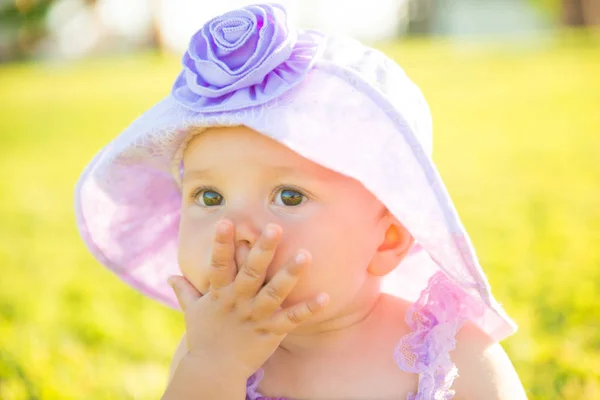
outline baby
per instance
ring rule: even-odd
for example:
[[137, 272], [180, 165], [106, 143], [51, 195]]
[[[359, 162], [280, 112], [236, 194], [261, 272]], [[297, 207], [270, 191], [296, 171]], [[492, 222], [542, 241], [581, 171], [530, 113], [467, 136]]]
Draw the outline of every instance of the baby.
[[81, 234], [93, 254], [122, 279], [149, 296], [184, 311], [187, 332], [175, 354], [164, 399], [409, 399], [526, 399], [523, 388], [499, 342], [517, 329], [494, 299], [466, 233], [430, 157], [431, 125], [429, 110], [419, 90], [395, 63], [379, 52], [348, 38], [289, 28], [284, 7], [277, 4], [259, 4], [235, 10], [210, 20], [193, 36], [183, 60], [183, 68], [169, 96], [150, 109], [95, 157], [82, 175], [76, 189], [76, 215]]

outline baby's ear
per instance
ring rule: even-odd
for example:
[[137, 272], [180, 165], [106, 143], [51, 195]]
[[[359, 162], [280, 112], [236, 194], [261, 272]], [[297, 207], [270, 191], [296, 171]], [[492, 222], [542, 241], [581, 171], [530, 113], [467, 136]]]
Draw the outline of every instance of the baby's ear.
[[414, 239], [407, 229], [392, 215], [388, 212], [381, 220], [383, 233], [383, 238], [378, 248], [368, 269], [371, 274], [377, 276], [385, 276], [394, 269], [402, 260], [410, 250], [414, 242]]

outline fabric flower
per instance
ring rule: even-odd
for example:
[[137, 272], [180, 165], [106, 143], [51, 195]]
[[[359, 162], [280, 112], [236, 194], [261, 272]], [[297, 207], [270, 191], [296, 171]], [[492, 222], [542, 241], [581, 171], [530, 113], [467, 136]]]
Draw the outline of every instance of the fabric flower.
[[311, 67], [318, 53], [322, 35], [313, 31], [295, 31], [288, 26], [285, 9], [277, 4], [260, 4], [249, 6], [223, 14], [210, 20], [198, 31], [192, 37], [187, 50], [182, 59], [183, 69], [176, 80], [172, 90], [172, 95], [178, 103], [187, 108], [199, 112], [217, 112], [234, 110], [264, 103], [280, 95], [300, 82]]

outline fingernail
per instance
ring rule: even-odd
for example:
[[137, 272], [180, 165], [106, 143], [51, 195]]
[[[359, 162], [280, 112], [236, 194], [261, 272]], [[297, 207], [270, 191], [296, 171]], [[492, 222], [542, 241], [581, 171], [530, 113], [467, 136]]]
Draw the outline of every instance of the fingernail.
[[174, 277], [172, 276], [170, 276], [167, 280], [167, 284], [171, 287], [173, 288], [174, 281]]
[[306, 262], [307, 261], [307, 257], [305, 253], [303, 252], [299, 252], [301, 253], [298, 253], [295, 259], [296, 261], [296, 263], [301, 264]]
[[274, 228], [270, 227], [266, 229], [265, 236], [268, 239], [273, 239], [277, 236], [277, 232]]
[[226, 234], [228, 233], [230, 228], [230, 224], [226, 222], [220, 222], [217, 229], [220, 234]]
[[321, 304], [319, 305], [324, 305], [328, 302], [329, 298], [329, 297], [326, 293], [322, 293], [318, 295], [316, 299], [317, 303]]

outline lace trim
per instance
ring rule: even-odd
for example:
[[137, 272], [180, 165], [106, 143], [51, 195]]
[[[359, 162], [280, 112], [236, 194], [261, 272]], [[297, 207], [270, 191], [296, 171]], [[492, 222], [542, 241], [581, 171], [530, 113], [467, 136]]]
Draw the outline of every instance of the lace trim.
[[260, 369], [250, 377], [247, 382], [247, 389], [246, 400], [258, 400], [262, 398], [262, 397], [258, 391], [258, 385], [262, 378], [264, 373], [262, 369]]
[[262, 396], [258, 391], [258, 385], [264, 376], [264, 372], [262, 368], [258, 368], [260, 369], [248, 379], [247, 384], [247, 389], [246, 400], [291, 400], [283, 397], [277, 397], [275, 398]]
[[406, 322], [413, 332], [401, 338], [394, 352], [394, 358], [400, 368], [407, 371], [419, 374], [418, 392], [409, 394], [408, 400], [451, 400], [455, 394], [451, 387], [458, 374], [458, 370], [450, 358], [449, 352], [454, 349], [456, 344], [455, 336], [465, 322], [482, 314], [483, 310], [482, 306], [452, 283], [446, 275], [440, 271], [433, 275], [429, 280], [428, 287], [422, 291], [420, 298], [408, 309], [406, 316]]

